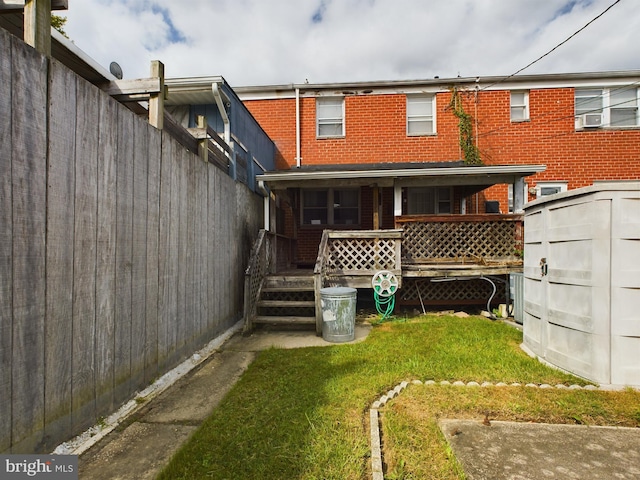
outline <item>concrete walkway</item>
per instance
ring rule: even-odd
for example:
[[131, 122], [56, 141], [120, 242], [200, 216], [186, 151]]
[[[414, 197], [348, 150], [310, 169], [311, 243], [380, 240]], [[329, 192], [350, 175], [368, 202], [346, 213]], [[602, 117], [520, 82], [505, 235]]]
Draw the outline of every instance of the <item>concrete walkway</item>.
[[574, 479], [585, 480], [640, 479], [640, 429], [629, 428], [595, 427], [576, 425], [560, 425], [493, 421], [444, 419], [439, 421], [439, 425], [469, 480], [515, 480]]
[[[81, 455], [79, 461], [79, 478], [95, 480], [154, 479], [178, 449], [210, 414], [255, 358], [258, 352], [272, 346], [286, 348], [334, 345], [308, 331], [287, 332], [260, 330], [249, 336], [233, 335], [199, 365], [122, 422], [120, 426]], [[460, 461], [469, 480], [580, 479], [640, 479], [640, 429], [529, 424], [491, 421], [489, 426], [477, 421], [447, 419], [438, 423], [454, 453]], [[355, 342], [365, 339], [372, 327], [357, 325]]]
[[[262, 329], [246, 337], [238, 333], [234, 335], [198, 366], [122, 422], [120, 426], [81, 455], [79, 459], [79, 478], [90, 480], [143, 480], [155, 478], [179, 448], [209, 415], [252, 362], [259, 351], [272, 347], [289, 348], [336, 345], [325, 341], [310, 331], [271, 331]], [[370, 326], [357, 325], [355, 343], [364, 340], [370, 331]]]

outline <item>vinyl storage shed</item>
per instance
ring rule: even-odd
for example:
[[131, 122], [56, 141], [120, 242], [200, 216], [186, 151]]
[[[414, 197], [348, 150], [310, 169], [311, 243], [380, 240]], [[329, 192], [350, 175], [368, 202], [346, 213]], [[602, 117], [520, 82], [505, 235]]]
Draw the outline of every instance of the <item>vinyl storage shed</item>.
[[524, 348], [542, 360], [602, 385], [623, 386], [640, 386], [640, 182], [603, 183], [542, 198], [525, 205], [524, 272]]

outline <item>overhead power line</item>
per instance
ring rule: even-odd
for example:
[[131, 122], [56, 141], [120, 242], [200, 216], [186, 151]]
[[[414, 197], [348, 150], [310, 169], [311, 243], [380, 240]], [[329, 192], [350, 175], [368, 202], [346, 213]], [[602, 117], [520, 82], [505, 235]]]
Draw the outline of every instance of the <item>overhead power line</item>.
[[521, 68], [515, 72], [494, 83], [483, 88], [482, 90], [484, 90], [503, 82], [517, 75], [535, 64], [553, 52], [566, 43], [593, 23], [605, 14], [610, 10], [616, 5], [621, 2], [621, 0], [617, 0], [613, 3], [598, 15], [585, 24], [585, 25], [576, 31], [564, 40], [542, 55], [525, 66]]

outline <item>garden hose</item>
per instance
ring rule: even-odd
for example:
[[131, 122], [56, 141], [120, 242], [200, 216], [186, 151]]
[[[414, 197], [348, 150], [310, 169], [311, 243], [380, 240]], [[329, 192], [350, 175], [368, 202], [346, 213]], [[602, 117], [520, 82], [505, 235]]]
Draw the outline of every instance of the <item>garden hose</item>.
[[376, 306], [377, 312], [382, 316], [381, 320], [385, 320], [385, 319], [390, 317], [393, 312], [395, 305], [395, 295], [387, 296], [381, 296], [374, 290], [374, 298]]
[[390, 317], [395, 307], [395, 299], [394, 295], [399, 287], [399, 283], [397, 277], [391, 271], [383, 270], [376, 273], [372, 279], [372, 286], [374, 293], [374, 299], [378, 313], [382, 316], [381, 320], [384, 320]]

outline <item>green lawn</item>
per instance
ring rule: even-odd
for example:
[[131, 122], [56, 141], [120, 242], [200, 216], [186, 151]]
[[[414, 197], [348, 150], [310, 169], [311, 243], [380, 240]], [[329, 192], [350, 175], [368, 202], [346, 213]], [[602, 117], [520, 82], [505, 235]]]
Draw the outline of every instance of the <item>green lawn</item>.
[[[172, 460], [159, 478], [166, 479], [364, 479], [369, 475], [368, 410], [372, 402], [405, 379], [552, 384], [586, 384], [581, 380], [544, 366], [521, 351], [522, 333], [512, 327], [480, 317], [426, 316], [410, 320], [388, 322], [374, 327], [366, 341], [357, 344], [287, 350], [272, 349], [262, 352], [209, 418]], [[560, 421], [638, 424], [640, 420], [640, 394], [636, 392], [617, 392], [632, 397], [623, 400], [630, 408], [620, 409], [620, 399], [605, 395], [612, 392], [563, 392], [526, 388], [477, 388], [411, 386], [383, 409], [384, 455], [389, 468], [387, 478], [464, 478], [435, 426], [435, 418], [457, 412], [459, 416], [472, 416], [490, 413], [493, 418], [540, 420], [550, 418]]]

